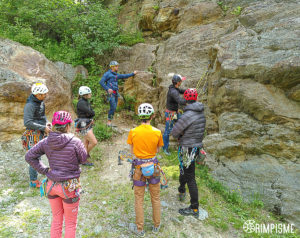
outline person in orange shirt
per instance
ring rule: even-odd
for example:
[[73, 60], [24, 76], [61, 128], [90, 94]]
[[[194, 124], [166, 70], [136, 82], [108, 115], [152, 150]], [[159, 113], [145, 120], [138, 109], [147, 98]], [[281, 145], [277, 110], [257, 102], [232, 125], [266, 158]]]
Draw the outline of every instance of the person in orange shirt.
[[144, 103], [138, 107], [138, 115], [142, 122], [140, 126], [130, 130], [127, 142], [130, 146], [131, 153], [133, 153], [136, 158], [133, 162], [135, 169], [133, 176], [136, 220], [136, 226], [131, 229], [135, 234], [141, 237], [145, 237], [145, 233], [143, 229], [144, 223], [144, 215], [143, 206], [146, 181], [148, 180], [153, 212], [153, 223], [154, 223], [152, 231], [158, 234], [160, 227], [161, 212], [160, 199], [160, 174], [158, 167], [159, 163], [156, 156], [163, 144], [162, 134], [160, 130], [150, 125], [150, 122], [154, 115], [154, 110], [152, 104]]

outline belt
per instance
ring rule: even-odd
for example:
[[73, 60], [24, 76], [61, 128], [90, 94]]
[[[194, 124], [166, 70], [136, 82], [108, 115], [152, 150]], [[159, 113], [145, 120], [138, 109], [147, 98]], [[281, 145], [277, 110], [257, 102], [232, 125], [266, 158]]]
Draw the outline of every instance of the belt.
[[173, 111], [166, 109], [165, 112], [170, 113], [176, 113], [178, 111]]

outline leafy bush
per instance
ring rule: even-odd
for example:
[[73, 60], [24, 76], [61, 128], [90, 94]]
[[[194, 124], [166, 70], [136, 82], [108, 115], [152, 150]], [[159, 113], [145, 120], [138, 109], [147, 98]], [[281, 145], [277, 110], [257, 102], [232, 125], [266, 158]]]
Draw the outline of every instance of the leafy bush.
[[90, 71], [91, 65], [95, 64], [94, 57], [105, 53], [122, 44], [132, 45], [144, 41], [140, 32], [128, 33], [122, 31], [117, 18], [119, 8], [115, 7], [108, 8], [103, 6], [101, 1], [87, 1], [83, 4], [77, 3], [71, 0], [7, 0], [5, 1], [0, 1], [0, 36], [11, 39], [34, 48], [45, 54], [50, 60], [61, 61], [75, 65], [81, 64], [86, 65]]
[[106, 140], [111, 138], [113, 134], [112, 128], [111, 127], [107, 127], [104, 123], [100, 122], [96, 122], [94, 127], [93, 130], [94, 134], [98, 141], [101, 141]]
[[134, 111], [135, 109], [135, 104], [136, 100], [135, 96], [133, 96], [125, 94], [123, 97], [124, 99], [124, 103], [121, 108], [121, 109], [125, 109], [130, 111]]

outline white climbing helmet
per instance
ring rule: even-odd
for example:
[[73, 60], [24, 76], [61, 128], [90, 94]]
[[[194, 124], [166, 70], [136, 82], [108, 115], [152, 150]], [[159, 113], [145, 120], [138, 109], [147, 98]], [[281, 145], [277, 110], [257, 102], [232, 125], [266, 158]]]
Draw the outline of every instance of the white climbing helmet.
[[43, 83], [36, 83], [32, 85], [31, 90], [32, 94], [35, 95], [40, 94], [44, 94], [48, 93], [49, 90], [48, 89]]
[[85, 86], [81, 86], [79, 89], [79, 94], [80, 96], [92, 93], [91, 89], [89, 87]]
[[138, 115], [140, 119], [150, 119], [151, 115], [154, 114], [154, 109], [152, 105], [148, 103], [145, 103], [141, 104], [138, 108]]

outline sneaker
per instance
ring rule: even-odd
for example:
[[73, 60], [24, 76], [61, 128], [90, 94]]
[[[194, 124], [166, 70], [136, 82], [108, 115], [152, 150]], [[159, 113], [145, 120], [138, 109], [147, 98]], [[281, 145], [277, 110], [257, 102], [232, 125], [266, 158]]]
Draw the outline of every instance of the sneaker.
[[135, 234], [140, 237], [144, 237], [145, 235], [145, 234], [144, 230], [140, 231], [137, 229], [136, 225], [132, 225], [134, 226], [129, 226], [129, 230]]
[[179, 193], [178, 195], [178, 199], [180, 202], [184, 202], [186, 197], [186, 193]]
[[160, 229], [160, 226], [156, 227], [153, 226], [152, 229], [153, 234], [154, 233], [158, 233]]
[[163, 152], [167, 155], [169, 156], [170, 154], [169, 150], [167, 149], [163, 149]]
[[191, 215], [198, 219], [199, 217], [199, 210], [197, 209], [193, 209], [189, 207], [181, 209], [179, 209], [179, 213], [184, 216], [188, 216]]
[[35, 188], [40, 188], [41, 184], [42, 183], [38, 180], [33, 180], [35, 181], [30, 181], [30, 187]]
[[82, 165], [87, 166], [94, 166], [94, 164], [88, 161], [87, 162], [82, 164]]

